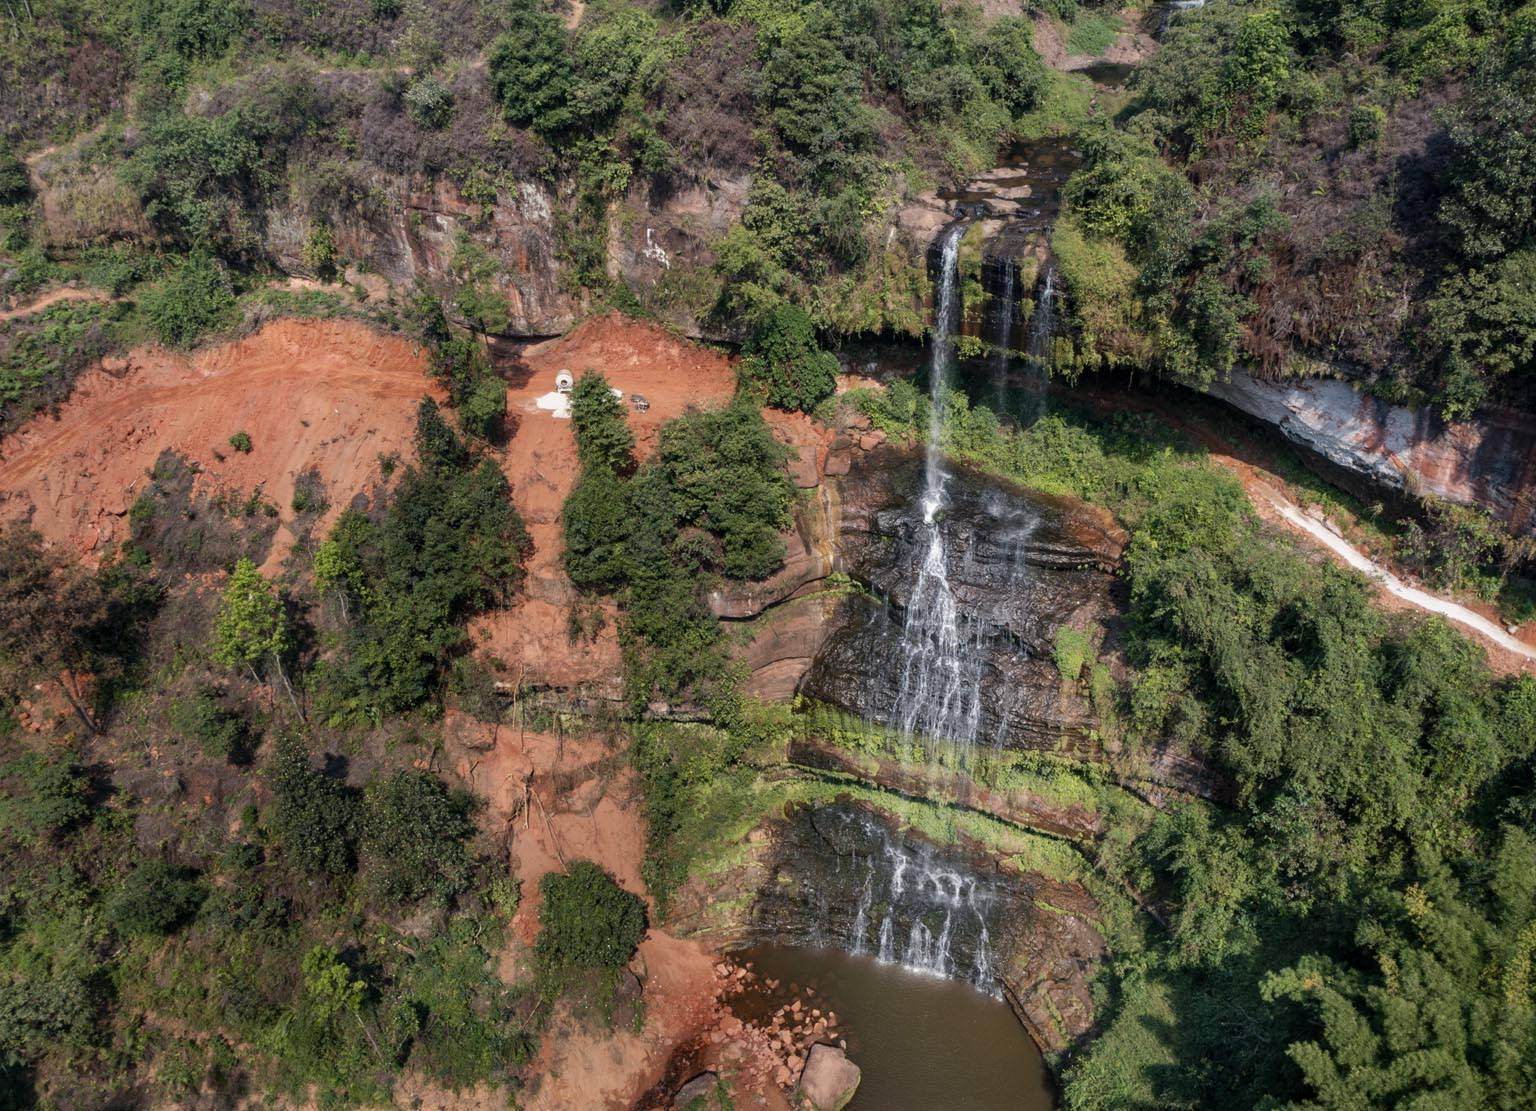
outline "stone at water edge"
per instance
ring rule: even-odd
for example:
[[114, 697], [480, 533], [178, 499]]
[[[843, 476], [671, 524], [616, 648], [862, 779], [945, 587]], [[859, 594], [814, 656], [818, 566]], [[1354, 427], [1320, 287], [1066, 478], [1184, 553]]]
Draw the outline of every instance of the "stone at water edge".
[[841, 1111], [851, 1100], [861, 1080], [861, 1069], [849, 1060], [842, 1049], [822, 1044], [812, 1046], [798, 1085], [802, 1094], [817, 1111]]
[[706, 1071], [696, 1076], [679, 1089], [674, 1097], [672, 1106], [677, 1111], [720, 1111], [722, 1106], [719, 1096], [719, 1077], [714, 1071]]

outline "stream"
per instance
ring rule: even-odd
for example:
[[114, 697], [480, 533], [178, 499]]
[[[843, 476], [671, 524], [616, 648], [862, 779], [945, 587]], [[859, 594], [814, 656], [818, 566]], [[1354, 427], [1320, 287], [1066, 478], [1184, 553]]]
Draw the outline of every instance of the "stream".
[[[971, 1111], [1049, 1111], [1055, 1104], [1043, 1058], [1006, 1003], [955, 980], [919, 973], [868, 955], [856, 956], [838, 949], [766, 945], [735, 954], [763, 976], [780, 982], [781, 991], [792, 984], [813, 989], [817, 997], [837, 1014], [847, 1032], [848, 1052], [864, 1073], [848, 1111], [932, 1111], [949, 1108]], [[762, 1018], [790, 996], [761, 992], [740, 997], [735, 1006], [743, 1020]]]

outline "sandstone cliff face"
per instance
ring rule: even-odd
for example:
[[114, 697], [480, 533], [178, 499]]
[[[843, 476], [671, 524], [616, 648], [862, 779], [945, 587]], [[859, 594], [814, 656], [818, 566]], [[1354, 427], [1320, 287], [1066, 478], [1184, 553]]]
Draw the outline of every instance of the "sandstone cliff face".
[[1426, 493], [1488, 510], [1518, 532], [1536, 535], [1536, 420], [1525, 414], [1487, 411], [1471, 422], [1447, 423], [1429, 408], [1413, 410], [1370, 397], [1340, 380], [1265, 381], [1237, 371], [1229, 382], [1213, 384], [1208, 392], [1246, 413], [1278, 428], [1287, 438], [1364, 480], [1411, 493]]

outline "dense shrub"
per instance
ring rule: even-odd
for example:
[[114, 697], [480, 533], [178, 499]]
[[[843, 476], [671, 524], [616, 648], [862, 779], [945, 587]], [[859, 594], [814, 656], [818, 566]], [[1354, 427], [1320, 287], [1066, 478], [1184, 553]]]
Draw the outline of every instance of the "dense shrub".
[[254, 740], [250, 724], [244, 715], [227, 704], [227, 695], [223, 688], [214, 684], [201, 684], [191, 696], [174, 704], [172, 710], [172, 722], [181, 733], [196, 742], [205, 755], [237, 765], [249, 764], [253, 756]]
[[206, 890], [194, 870], [160, 861], [150, 861], [138, 865], [122, 879], [107, 902], [106, 910], [109, 919], [118, 931], [127, 936], [157, 936], [172, 932], [195, 915], [206, 895]]
[[531, 0], [515, 0], [510, 6], [507, 31], [494, 41], [486, 58], [494, 89], [509, 121], [548, 134], [555, 134], [571, 122], [570, 102], [576, 89], [564, 30], [557, 16], [541, 11]]
[[564, 566], [572, 582], [578, 587], [608, 589], [618, 585], [625, 579], [626, 567], [624, 560], [625, 542], [635, 527], [623, 482], [605, 466], [584, 470], [564, 503], [562, 514], [564, 541]]
[[442, 902], [459, 893], [468, 884], [470, 859], [464, 842], [473, 832], [468, 799], [451, 795], [439, 778], [424, 771], [400, 771], [369, 783], [364, 793], [361, 826], [360, 857], [368, 884], [380, 897], [393, 904], [407, 904], [429, 896]]
[[835, 391], [838, 364], [835, 356], [819, 347], [810, 318], [798, 307], [785, 304], [775, 309], [755, 330], [744, 347], [739, 372], [742, 386], [755, 396], [760, 395], [777, 408], [809, 412]]
[[352, 790], [313, 769], [304, 743], [291, 734], [279, 735], [268, 771], [273, 800], [269, 820], [287, 859], [303, 874], [340, 875], [352, 870], [354, 858], [353, 840], [357, 818], [358, 803]]
[[0, 816], [8, 827], [18, 835], [32, 840], [60, 836], [84, 823], [92, 814], [91, 788], [88, 774], [76, 760], [68, 756], [45, 757], [35, 754], [23, 754], [2, 769], [15, 778], [15, 786], [3, 800]]
[[579, 458], [583, 468], [604, 468], [617, 475], [625, 475], [634, 469], [634, 435], [628, 424], [624, 402], [613, 391], [604, 375], [590, 370], [583, 373], [576, 383], [570, 398], [572, 426], [576, 440]]
[[454, 103], [451, 91], [439, 81], [429, 74], [413, 81], [403, 96], [407, 111], [413, 121], [421, 127], [436, 130], [444, 128], [452, 118]]
[[198, 252], [188, 256], [165, 281], [145, 292], [141, 298], [142, 309], [160, 341], [172, 347], [190, 347], [206, 334], [230, 326], [235, 318], [236, 299], [228, 274], [222, 266], [206, 254]]
[[540, 931], [534, 951], [545, 975], [556, 977], [576, 970], [618, 969], [630, 959], [647, 927], [643, 900], [620, 887], [609, 874], [593, 862], [584, 860], [573, 863], [566, 872], [548, 874], [539, 882], [543, 901], [540, 911]]
[[781, 565], [785, 549], [777, 534], [791, 525], [792, 488], [784, 469], [788, 451], [776, 441], [756, 406], [739, 402], [721, 409], [689, 412], [663, 427], [650, 467], [668, 484], [676, 501], [677, 524], [702, 528], [719, 542], [719, 551], [708, 556], [726, 575], [736, 578], [765, 578]]
[[317, 577], [322, 588], [340, 593], [349, 619], [341, 656], [320, 668], [321, 702], [338, 719], [371, 719], [420, 704], [434, 690], [450, 660], [468, 647], [464, 624], [472, 615], [506, 598], [521, 579], [527, 534], [511, 500], [506, 478], [494, 461], [472, 452], [443, 419], [435, 403], [424, 398], [418, 414], [416, 442], [419, 465], [407, 468], [378, 520], [352, 509], [344, 513], [316, 555]]

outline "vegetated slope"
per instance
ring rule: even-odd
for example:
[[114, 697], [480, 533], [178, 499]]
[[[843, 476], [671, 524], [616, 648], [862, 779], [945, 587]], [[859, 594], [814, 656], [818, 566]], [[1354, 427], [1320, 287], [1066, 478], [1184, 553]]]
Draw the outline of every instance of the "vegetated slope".
[[[379, 478], [381, 459], [409, 457], [417, 401], [434, 390], [421, 349], [405, 338], [381, 335], [359, 323], [283, 320], [239, 341], [186, 354], [144, 347], [82, 375], [71, 398], [55, 416], [39, 416], [0, 443], [0, 509], [6, 517], [26, 517], [46, 537], [98, 562], [128, 536], [128, 513], [162, 452], [173, 451], [198, 465], [200, 486], [243, 500], [256, 491], [285, 523], [299, 510], [321, 510], [322, 528], [340, 512], [347, 500]], [[313, 470], [319, 479], [308, 504], [294, 505], [300, 477]], [[273, 567], [285, 556], [291, 538], [278, 544], [271, 555]], [[230, 441], [243, 433], [241, 447]]]
[[[484, 651], [508, 666], [508, 681], [531, 687], [550, 685], [567, 688], [590, 685], [611, 696], [623, 672], [609, 612], [604, 632], [589, 638], [571, 637], [572, 614], [582, 603], [565, 574], [562, 508], [580, 472], [571, 420], [556, 420], [550, 410], [537, 408], [536, 400], [554, 391], [557, 373], [563, 370], [577, 376], [593, 371], [603, 373], [613, 388], [619, 389], [642, 456], [654, 448], [658, 428], [690, 407], [718, 406], [730, 400], [736, 382], [733, 370], [724, 354], [683, 341], [658, 327], [613, 314], [588, 320], [561, 338], [535, 345], [520, 353], [516, 384], [508, 392], [508, 407], [518, 426], [502, 461], [518, 507], [528, 525], [531, 547], [527, 562], [530, 589], [511, 606], [487, 615], [475, 629]], [[630, 398], [636, 394], [646, 399], [647, 409], [639, 412]]]
[[1536, 166], [1531, 129], [1536, 107], [1536, 19], [1529, 6], [1509, 2], [1409, 5], [1217, 0], [1174, 19], [1157, 52], [1133, 76], [1133, 101], [1113, 124], [1085, 135], [1087, 163], [1067, 189], [1069, 218], [1058, 228], [1056, 243], [1078, 328], [1080, 366], [1151, 366], [1180, 381], [1203, 384], [1241, 364], [1269, 374], [1344, 374], [1393, 400], [1433, 403], [1450, 417], [1465, 418], [1488, 400], [1530, 405], [1536, 313], [1529, 296]]

